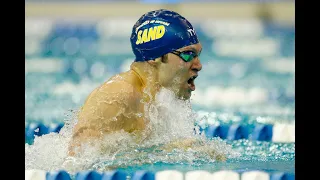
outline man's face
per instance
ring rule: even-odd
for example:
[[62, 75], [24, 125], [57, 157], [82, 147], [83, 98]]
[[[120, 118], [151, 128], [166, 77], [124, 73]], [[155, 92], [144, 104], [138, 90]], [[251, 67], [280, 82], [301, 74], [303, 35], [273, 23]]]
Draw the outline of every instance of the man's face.
[[[191, 92], [195, 90], [194, 78], [198, 77], [198, 72], [202, 69], [202, 65], [200, 62], [199, 56], [195, 56], [190, 62], [186, 62], [179, 56], [177, 52], [174, 52], [177, 54], [169, 53], [168, 55], [168, 59], [160, 65], [159, 70], [159, 81], [162, 86], [169, 89], [174, 91], [177, 96], [181, 99], [190, 99], [191, 96]], [[202, 49], [201, 43], [196, 44], [184, 47], [177, 50], [175, 50], [179, 52], [183, 52], [188, 55], [195, 53], [195, 55], [199, 55]]]

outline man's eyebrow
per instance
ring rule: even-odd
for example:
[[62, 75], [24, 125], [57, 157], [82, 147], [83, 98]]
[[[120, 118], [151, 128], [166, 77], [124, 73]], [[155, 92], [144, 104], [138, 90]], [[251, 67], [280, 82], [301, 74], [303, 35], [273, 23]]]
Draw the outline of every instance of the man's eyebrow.
[[193, 51], [194, 53], [198, 53], [199, 54], [202, 50], [202, 48], [199, 52], [193, 47], [186, 47], [188, 48], [184, 49], [184, 51]]

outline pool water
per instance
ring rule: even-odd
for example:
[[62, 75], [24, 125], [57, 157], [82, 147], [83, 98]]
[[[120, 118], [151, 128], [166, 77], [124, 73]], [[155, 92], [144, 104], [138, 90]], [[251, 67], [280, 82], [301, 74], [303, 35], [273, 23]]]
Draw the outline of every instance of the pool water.
[[294, 168], [295, 164], [294, 160], [280, 161], [246, 161], [234, 161], [220, 162], [208, 164], [202, 164], [197, 166], [193, 166], [188, 164], [172, 164], [160, 163], [156, 163], [152, 165], [147, 165], [131, 166], [124, 168], [118, 168], [128, 174], [132, 174], [137, 171], [141, 170], [145, 170], [153, 172], [168, 170], [176, 170], [185, 173], [191, 171], [198, 170], [202, 170], [210, 172], [214, 172], [224, 170], [232, 170], [240, 173], [251, 170], [259, 170], [270, 173], [279, 172], [295, 173]]
[[[242, 172], [250, 170], [260, 170], [271, 173], [276, 172], [285, 172], [294, 174], [295, 170], [295, 148], [294, 143], [287, 143], [255, 142], [247, 140], [236, 140], [228, 142], [228, 144], [232, 144], [232, 148], [242, 155], [229, 159], [225, 162], [220, 162], [218, 161], [210, 163], [208, 161], [202, 160], [200, 158], [191, 162], [187, 160], [189, 158], [185, 158], [185, 160], [178, 160], [173, 161], [167, 160], [150, 162], [150, 161], [136, 165], [127, 165], [135, 163], [129, 161], [134, 161], [145, 158], [146, 159], [150, 158], [151, 153], [145, 156], [147, 157], [137, 156], [117, 165], [120, 165], [118, 169], [122, 170], [127, 173], [131, 174], [139, 170], [145, 170], [153, 172], [161, 171], [166, 170], [170, 170], [174, 169], [184, 173], [195, 170], [204, 170], [210, 172], [215, 172], [221, 170], [232, 170], [238, 172]], [[179, 156], [179, 154], [172, 153], [172, 156]], [[166, 154], [166, 156], [170, 156], [170, 154]], [[117, 161], [112, 163], [117, 164]]]
[[[229, 33], [240, 24], [220, 23], [213, 20], [202, 21], [194, 19], [194, 25], [203, 46], [201, 57], [203, 69], [196, 81], [197, 89], [191, 99], [193, 110], [197, 113], [196, 124], [204, 128], [213, 125], [226, 125], [239, 124], [247, 126], [255, 126], [259, 124], [295, 124], [295, 77], [294, 70], [295, 58], [294, 53], [295, 29], [293, 24], [285, 24], [267, 23], [256, 20], [243, 20], [243, 31], [236, 33]], [[116, 73], [126, 70], [133, 59], [129, 43], [130, 29], [119, 32], [114, 36], [109, 36], [107, 21], [95, 20], [91, 22], [71, 21], [67, 23], [57, 23], [52, 19], [36, 19], [28, 18], [26, 22], [26, 70], [25, 75], [26, 83], [25, 87], [26, 113], [25, 120], [27, 132], [28, 124], [35, 123], [49, 125], [53, 123], [64, 123], [68, 118], [70, 110], [75, 110], [80, 107], [86, 97], [93, 89]], [[140, 156], [133, 153], [129, 160], [119, 158], [110, 162], [104, 161], [129, 173], [139, 170], [149, 170], [154, 172], [167, 169], [174, 169], [184, 172], [192, 170], [205, 170], [211, 172], [228, 169], [240, 172], [251, 170], [263, 170], [269, 172], [287, 172], [294, 173], [295, 165], [295, 141], [291, 140], [287, 142], [259, 141], [248, 139], [240, 139], [234, 140], [220, 139], [218, 144], [222, 141], [239, 155], [229, 157], [226, 162], [208, 162], [205, 156], [197, 159], [197, 152], [187, 153], [165, 154], [159, 158], [155, 152], [147, 152]], [[37, 162], [26, 162], [26, 169], [34, 168], [52, 170], [59, 168], [57, 164], [44, 163], [58, 161], [46, 159], [44, 139], [39, 138], [37, 146], [32, 147], [33, 142], [26, 138], [27, 161], [37, 156]], [[120, 26], [131, 21], [120, 21], [112, 26]], [[59, 141], [57, 137], [43, 136], [49, 140]], [[105, 162], [100, 162], [88, 168], [96, 168]], [[183, 121], [191, 121], [182, 117], [179, 125], [183, 125]], [[36, 147], [43, 147], [36, 151]]]

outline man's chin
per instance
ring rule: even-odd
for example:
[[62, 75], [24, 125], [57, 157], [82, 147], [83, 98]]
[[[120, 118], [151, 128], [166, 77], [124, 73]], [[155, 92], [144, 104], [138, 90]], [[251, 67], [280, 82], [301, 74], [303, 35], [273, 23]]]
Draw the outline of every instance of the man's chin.
[[185, 94], [181, 95], [178, 96], [178, 99], [185, 100], [189, 100], [191, 97], [191, 93], [186, 92]]
[[175, 94], [176, 98], [182, 100], [189, 100], [191, 97], [191, 91], [187, 90], [188, 91], [180, 91], [176, 89], [168, 88], [164, 88], [169, 90], [171, 91]]

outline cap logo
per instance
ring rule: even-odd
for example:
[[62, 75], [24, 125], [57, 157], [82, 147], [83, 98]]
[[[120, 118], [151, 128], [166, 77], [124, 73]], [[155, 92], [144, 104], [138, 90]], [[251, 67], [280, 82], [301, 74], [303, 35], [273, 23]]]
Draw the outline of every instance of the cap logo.
[[165, 33], [166, 29], [164, 25], [160, 25], [152, 27], [143, 30], [139, 30], [137, 34], [137, 38], [136, 45], [142, 44], [145, 43], [159, 39], [163, 37]]
[[170, 23], [159, 20], [147, 20], [145, 21], [138, 26], [135, 30], [136, 34], [138, 30], [142, 27], [148, 24], [153, 24], [154, 23], [161, 24], [167, 26], [171, 25], [170, 24]]
[[195, 30], [193, 29], [189, 29], [187, 30], [189, 35], [191, 36], [195, 36], [196, 34]]

